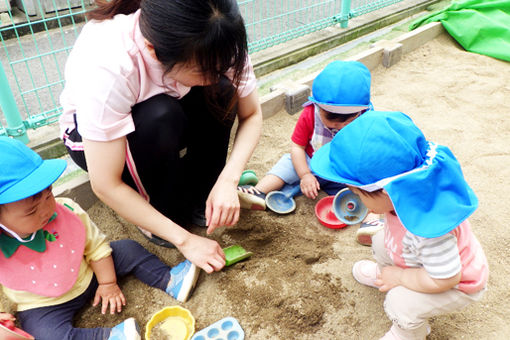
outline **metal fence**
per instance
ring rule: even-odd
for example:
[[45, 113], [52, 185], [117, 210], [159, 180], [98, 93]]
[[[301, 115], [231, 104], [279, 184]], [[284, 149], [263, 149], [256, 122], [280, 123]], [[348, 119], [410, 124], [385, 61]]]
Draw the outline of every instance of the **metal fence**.
[[[2, 44], [0, 54], [0, 135], [9, 135], [28, 143], [27, 129], [33, 129], [56, 122], [62, 109], [59, 103], [59, 96], [64, 86], [63, 72], [66, 59], [86, 19], [84, 14], [92, 5], [92, 0], [0, 0], [0, 40]], [[349, 19], [401, 1], [402, 0], [330, 0], [239, 0], [239, 6], [245, 21], [249, 39], [249, 52], [253, 53], [321, 29], [338, 24], [345, 29]]]

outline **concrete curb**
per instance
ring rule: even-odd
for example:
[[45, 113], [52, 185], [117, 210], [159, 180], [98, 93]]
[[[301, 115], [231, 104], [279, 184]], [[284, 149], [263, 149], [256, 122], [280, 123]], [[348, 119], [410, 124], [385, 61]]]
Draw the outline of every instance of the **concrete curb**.
[[349, 28], [342, 28], [338, 25], [326, 28], [322, 30], [293, 39], [289, 42], [277, 45], [252, 54], [251, 57], [257, 77], [262, 76], [276, 70], [278, 70], [320, 53], [326, 51], [362, 36], [410, 17], [421, 12], [425, 11], [431, 6], [442, 1], [440, 0], [402, 0], [397, 3], [349, 20]]
[[[382, 40], [376, 43], [369, 49], [347, 59], [360, 61], [371, 70], [381, 64], [386, 67], [390, 67], [399, 61], [402, 55], [410, 52], [445, 32], [440, 22], [434, 22], [402, 35], [392, 40]], [[292, 84], [287, 83], [278, 87], [275, 91], [261, 97], [264, 119], [268, 118], [280, 111], [284, 109], [290, 114], [295, 113], [294, 107], [303, 104], [307, 99], [301, 100], [295, 98], [296, 96], [307, 98], [302, 93], [304, 87], [309, 94], [314, 79], [320, 71], [307, 75], [307, 76]]]
[[94, 204], [98, 201], [98, 197], [94, 194], [90, 184], [88, 174], [84, 173], [76, 177], [53, 188], [53, 195], [58, 196], [67, 197], [72, 199], [80, 205], [83, 209], [87, 210]]
[[[411, 52], [429, 41], [434, 39], [445, 32], [441, 23], [435, 22], [424, 26], [391, 40], [383, 40], [376, 43], [369, 49], [347, 59], [361, 61], [371, 70], [380, 65], [387, 67], [391, 67], [401, 59], [402, 55]], [[305, 102], [311, 87], [312, 83], [318, 72], [309, 75], [290, 85], [279, 86], [276, 90], [260, 98], [264, 119], [268, 118], [285, 109], [290, 114], [296, 113], [296, 107], [300, 107]], [[92, 191], [87, 173], [85, 173], [56, 187], [53, 189], [55, 196], [65, 196], [73, 199], [85, 209], [90, 208], [98, 199]]]

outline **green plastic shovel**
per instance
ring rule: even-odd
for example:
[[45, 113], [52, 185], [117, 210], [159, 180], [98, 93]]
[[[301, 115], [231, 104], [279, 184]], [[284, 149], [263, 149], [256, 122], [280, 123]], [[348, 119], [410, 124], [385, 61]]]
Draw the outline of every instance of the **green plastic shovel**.
[[253, 253], [245, 250], [244, 248], [238, 245], [233, 245], [222, 249], [223, 250], [226, 258], [226, 262], [225, 266], [229, 266], [245, 259], [251, 256]]

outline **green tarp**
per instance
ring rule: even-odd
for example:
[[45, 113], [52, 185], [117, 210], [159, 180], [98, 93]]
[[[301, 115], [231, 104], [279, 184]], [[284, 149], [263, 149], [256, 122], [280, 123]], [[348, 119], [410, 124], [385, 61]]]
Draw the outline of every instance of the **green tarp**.
[[462, 1], [455, 1], [448, 7], [440, 11], [428, 15], [413, 22], [410, 26], [411, 30], [431, 22], [440, 21], [445, 29], [465, 50], [489, 56], [507, 61], [510, 61], [510, 0], [466, 0]]

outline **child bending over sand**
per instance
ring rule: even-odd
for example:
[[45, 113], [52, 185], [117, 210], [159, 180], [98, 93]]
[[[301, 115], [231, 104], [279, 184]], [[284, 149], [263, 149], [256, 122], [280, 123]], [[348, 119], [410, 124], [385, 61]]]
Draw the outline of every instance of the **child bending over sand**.
[[311, 160], [311, 169], [323, 178], [348, 185], [369, 209], [385, 216], [384, 228], [372, 237], [372, 248], [376, 262], [364, 260], [355, 263], [352, 270], [354, 278], [360, 283], [386, 292], [384, 310], [393, 324], [390, 329], [381, 339], [388, 340], [404, 340], [425, 339], [430, 330], [428, 318], [458, 310], [480, 299], [486, 289], [489, 271], [486, 257], [480, 244], [470, 228], [468, 217], [477, 209], [478, 201], [474, 193], [465, 180], [458, 161], [447, 147], [428, 141], [407, 115], [399, 112], [378, 112], [372, 111], [364, 114], [346, 127], [327, 145], [318, 151]]

